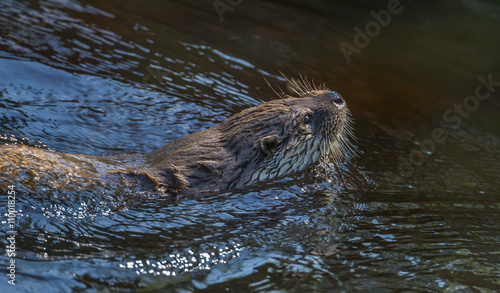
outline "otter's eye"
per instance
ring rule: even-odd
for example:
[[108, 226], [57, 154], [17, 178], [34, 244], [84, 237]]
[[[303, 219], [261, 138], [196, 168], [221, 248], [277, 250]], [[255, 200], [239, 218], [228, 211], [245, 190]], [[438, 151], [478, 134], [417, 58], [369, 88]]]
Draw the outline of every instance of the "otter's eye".
[[304, 122], [303, 120], [304, 124], [309, 124], [311, 121], [311, 116], [309, 115], [305, 115], [304, 118]]

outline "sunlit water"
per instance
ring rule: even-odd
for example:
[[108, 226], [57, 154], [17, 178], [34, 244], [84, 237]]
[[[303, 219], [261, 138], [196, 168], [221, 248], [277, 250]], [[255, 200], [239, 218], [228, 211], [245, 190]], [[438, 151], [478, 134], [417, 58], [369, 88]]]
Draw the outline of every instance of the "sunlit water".
[[[175, 139], [214, 126], [239, 111], [276, 98], [264, 79], [286, 92], [286, 85], [280, 73], [293, 77], [303, 74], [343, 94], [355, 119], [357, 159], [321, 176], [307, 172], [231, 192], [176, 202], [143, 198], [121, 190], [93, 190], [73, 194], [45, 188], [32, 190], [16, 185], [16, 257], [10, 257], [7, 249], [1, 256], [0, 291], [38, 292], [121, 291], [140, 289], [147, 291], [309, 291], [332, 292], [354, 291], [377, 292], [396, 291], [493, 292], [500, 288], [500, 176], [500, 101], [500, 86], [493, 84], [489, 88], [480, 80], [500, 81], [500, 7], [497, 1], [401, 1], [385, 26], [371, 32], [370, 42], [346, 58], [340, 44], [355, 45], [356, 27], [363, 31], [378, 12], [389, 9], [387, 1], [246, 1], [220, 14], [209, 1], [91, 1], [4, 1], [0, 5], [0, 131], [2, 143], [19, 143], [42, 146], [60, 152], [103, 156], [124, 153], [147, 153]], [[1, 244], [8, 246], [8, 183], [12, 176], [0, 170]], [[453, 104], [461, 104], [483, 84], [480, 94], [491, 94], [487, 99], [469, 99], [462, 112], [456, 112]], [[16, 287], [8, 284], [7, 267], [14, 258]]]

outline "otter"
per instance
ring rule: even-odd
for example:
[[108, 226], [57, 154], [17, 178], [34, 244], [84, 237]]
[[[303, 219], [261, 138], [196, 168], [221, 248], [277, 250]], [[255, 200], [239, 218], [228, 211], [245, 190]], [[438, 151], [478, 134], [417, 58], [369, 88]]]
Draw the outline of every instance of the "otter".
[[[39, 164], [32, 163], [24, 166], [51, 165], [69, 174], [85, 173], [84, 177], [92, 177], [96, 180], [114, 181], [126, 186], [139, 185], [164, 195], [185, 196], [209, 192], [219, 192], [251, 185], [257, 182], [285, 176], [299, 172], [327, 157], [340, 158], [350, 147], [349, 138], [352, 134], [350, 122], [350, 115], [345, 101], [341, 95], [323, 86], [312, 85], [304, 79], [298, 81], [291, 79], [292, 88], [298, 97], [279, 94], [280, 98], [245, 110], [231, 117], [213, 128], [198, 132], [179, 139], [145, 155], [131, 155], [100, 157], [54, 153], [44, 150], [25, 149], [17, 152], [26, 160], [26, 152], [39, 160]], [[3, 156], [15, 153], [14, 145], [0, 150]], [[4, 158], [0, 164], [0, 172], [10, 162]], [[65, 162], [74, 167], [60, 167]], [[44, 158], [51, 159], [47, 164], [43, 164]]]

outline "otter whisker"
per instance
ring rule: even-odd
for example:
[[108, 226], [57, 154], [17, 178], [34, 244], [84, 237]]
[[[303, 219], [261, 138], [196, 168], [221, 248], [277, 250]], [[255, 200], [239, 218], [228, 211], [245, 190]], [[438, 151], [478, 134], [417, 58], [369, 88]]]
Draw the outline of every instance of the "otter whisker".
[[281, 72], [280, 73], [290, 85], [290, 87], [289, 88], [299, 96], [301, 96], [306, 93], [302, 91], [301, 88], [296, 82], [293, 78], [289, 78]]
[[267, 84], [277, 96], [281, 99], [282, 99], [286, 98], [286, 94], [282, 91], [281, 91], [282, 93], [281, 94], [277, 92], [274, 88], [269, 82], [263, 74], [261, 73], [264, 79]]
[[299, 96], [303, 95], [304, 94], [298, 91], [293, 87], [291, 87], [292, 91], [293, 91]]
[[292, 78], [291, 80], [290, 78], [290, 82], [293, 87], [292, 90], [300, 96], [302, 96], [306, 94], [307, 93], [300, 84], [296, 80]]
[[312, 85], [308, 82], [307, 78], [304, 78], [300, 73], [299, 75], [300, 79], [299, 82], [303, 87], [306, 90], [304, 91], [311, 92], [315, 90], [310, 86]]
[[314, 81], [315, 80], [311, 80], [312, 86], [315, 91], [318, 91], [318, 88]]

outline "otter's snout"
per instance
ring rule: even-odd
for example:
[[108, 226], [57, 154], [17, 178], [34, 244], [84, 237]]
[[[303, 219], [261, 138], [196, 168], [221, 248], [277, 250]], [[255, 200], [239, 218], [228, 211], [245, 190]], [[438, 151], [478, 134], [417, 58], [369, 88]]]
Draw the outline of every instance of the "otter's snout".
[[327, 94], [333, 98], [333, 102], [338, 105], [340, 106], [344, 104], [344, 100], [343, 99], [337, 92], [333, 91], [332, 91]]

